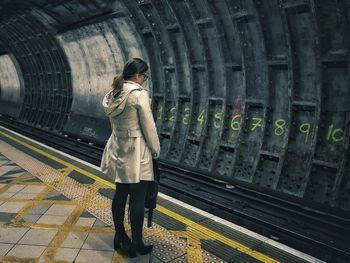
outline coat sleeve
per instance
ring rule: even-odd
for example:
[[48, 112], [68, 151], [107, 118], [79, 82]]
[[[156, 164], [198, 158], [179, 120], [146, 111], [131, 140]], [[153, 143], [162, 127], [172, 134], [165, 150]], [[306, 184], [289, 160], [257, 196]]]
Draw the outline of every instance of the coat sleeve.
[[160, 144], [154, 120], [150, 106], [148, 92], [144, 90], [142, 90], [139, 94], [138, 98], [137, 99], [137, 106], [139, 119], [143, 135], [144, 135], [146, 142], [155, 158], [158, 158], [160, 153]]

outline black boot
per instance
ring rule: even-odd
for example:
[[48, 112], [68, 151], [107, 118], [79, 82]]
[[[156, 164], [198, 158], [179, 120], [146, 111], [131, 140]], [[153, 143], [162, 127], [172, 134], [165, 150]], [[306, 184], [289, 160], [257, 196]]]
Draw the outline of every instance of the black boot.
[[129, 188], [128, 184], [117, 184], [116, 189], [115, 195], [112, 202], [112, 212], [115, 229], [116, 232], [114, 238], [114, 249], [117, 250], [121, 248], [127, 250], [130, 248], [131, 242], [130, 238], [128, 236], [125, 231], [124, 224], [125, 207], [126, 201], [128, 194]]
[[137, 256], [137, 254], [146, 255], [146, 254], [150, 254], [153, 248], [153, 245], [145, 245], [142, 241], [138, 243], [132, 242], [129, 250], [128, 255], [131, 258], [133, 258]]
[[143, 235], [142, 235], [144, 216], [144, 209], [145, 198], [148, 182], [146, 181], [141, 181], [140, 183], [132, 185], [131, 188], [130, 202], [129, 205], [132, 240], [132, 242], [128, 253], [129, 257], [133, 258], [137, 256], [137, 254], [145, 255], [151, 253], [153, 246], [149, 245], [146, 246], [143, 242]]
[[114, 250], [117, 250], [122, 248], [123, 250], [127, 251], [129, 250], [131, 245], [131, 241], [129, 237], [125, 234], [125, 236], [121, 235], [122, 236], [123, 236], [122, 238], [116, 233], [114, 237]]

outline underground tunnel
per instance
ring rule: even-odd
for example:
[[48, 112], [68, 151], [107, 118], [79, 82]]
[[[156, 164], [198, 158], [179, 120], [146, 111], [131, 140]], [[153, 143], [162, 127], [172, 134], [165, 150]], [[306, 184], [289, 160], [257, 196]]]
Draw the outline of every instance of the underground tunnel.
[[[101, 103], [104, 95], [110, 90], [113, 78], [121, 72], [126, 61], [135, 57], [143, 58], [150, 66], [149, 87], [153, 113], [161, 144], [160, 164], [162, 171], [161, 190], [184, 201], [192, 201], [200, 207], [266, 235], [275, 236], [283, 242], [329, 262], [345, 262], [350, 255], [349, 239], [350, 229], [350, 108], [349, 57], [350, 3], [346, 0], [141, 0], [126, 1], [40, 0], [16, 1], [2, 0], [0, 6], [0, 124], [99, 166], [103, 149], [111, 133], [110, 123], [104, 113]], [[236, 190], [243, 191], [250, 199], [228, 201]], [[265, 206], [275, 212], [264, 214]], [[244, 211], [245, 215], [237, 215], [237, 211]], [[246, 220], [247, 213], [252, 219]]]

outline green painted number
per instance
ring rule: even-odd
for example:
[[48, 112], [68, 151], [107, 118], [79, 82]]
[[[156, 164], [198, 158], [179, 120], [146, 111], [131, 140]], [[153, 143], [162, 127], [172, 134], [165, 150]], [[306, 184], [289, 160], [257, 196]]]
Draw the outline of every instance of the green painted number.
[[185, 113], [183, 118], [182, 120], [183, 124], [187, 125], [188, 123], [190, 112], [190, 108], [185, 108], [184, 113]]
[[284, 127], [286, 123], [285, 120], [281, 119], [279, 119], [275, 121], [276, 128], [275, 130], [275, 134], [278, 136], [280, 136], [284, 134]]
[[205, 120], [205, 110], [202, 110], [199, 116], [198, 115], [197, 121], [198, 121], [200, 125], [204, 125], [203, 124]]
[[158, 112], [158, 115], [157, 119], [160, 120], [162, 119], [163, 115], [163, 106], [161, 105]]
[[254, 117], [253, 118], [252, 128], [251, 131], [252, 131], [256, 130], [258, 127], [262, 127], [262, 123], [263, 119], [262, 118]]
[[239, 131], [240, 129], [240, 119], [241, 115], [235, 115], [231, 120], [231, 125], [230, 125], [232, 130], [235, 131]]
[[172, 114], [172, 115], [169, 120], [169, 121], [174, 122], [175, 122], [176, 116], [176, 107], [174, 107], [170, 109], [170, 111]]
[[345, 135], [344, 130], [340, 128], [334, 129], [334, 125], [332, 123], [329, 127], [327, 135], [327, 141], [329, 141], [331, 139], [335, 142], [343, 141], [345, 137]]
[[311, 124], [309, 123], [302, 123], [299, 127], [299, 131], [304, 134], [305, 134], [305, 143], [309, 142], [308, 141], [309, 136], [310, 132]]
[[214, 127], [218, 129], [221, 128], [221, 121], [223, 113], [221, 112], [217, 112], [219, 113], [215, 113], [214, 118]]

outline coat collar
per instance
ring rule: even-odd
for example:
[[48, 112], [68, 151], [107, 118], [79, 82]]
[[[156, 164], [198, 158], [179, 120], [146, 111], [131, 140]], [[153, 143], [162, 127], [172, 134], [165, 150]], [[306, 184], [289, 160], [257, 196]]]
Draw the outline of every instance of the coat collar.
[[134, 82], [127, 82], [129, 83], [124, 83], [124, 85], [121, 91], [117, 97], [114, 96], [113, 90], [112, 90], [106, 94], [102, 102], [102, 105], [107, 116], [110, 117], [114, 117], [122, 113], [125, 107], [126, 103], [126, 101], [130, 93], [134, 90], [141, 90], [142, 88], [143, 87]]
[[137, 83], [129, 80], [124, 81], [125, 84], [136, 86], [140, 89], [144, 90], [149, 91], [148, 88], [145, 87], [140, 85], [140, 84]]

